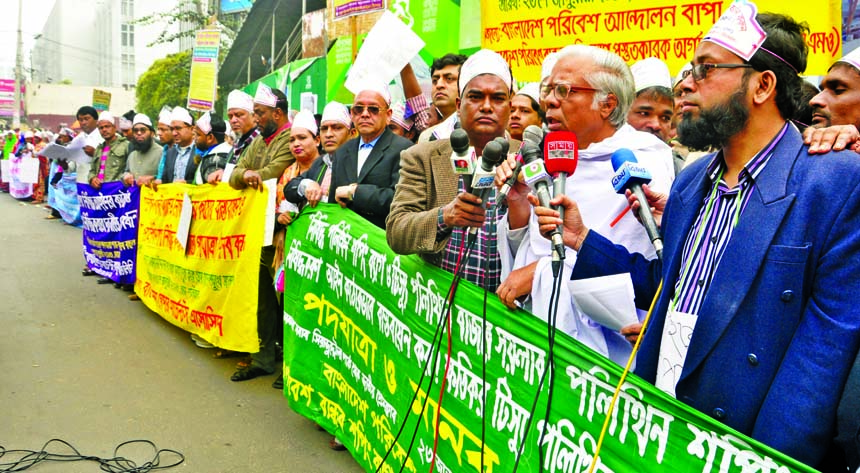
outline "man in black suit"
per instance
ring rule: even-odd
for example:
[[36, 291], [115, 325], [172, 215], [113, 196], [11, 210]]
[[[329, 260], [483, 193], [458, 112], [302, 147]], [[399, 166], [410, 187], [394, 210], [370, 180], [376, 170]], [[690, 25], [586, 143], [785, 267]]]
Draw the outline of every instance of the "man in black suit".
[[[362, 89], [355, 97], [351, 111], [352, 121], [360, 136], [348, 141], [336, 151], [333, 158], [332, 173], [328, 202], [337, 202], [343, 207], [349, 208], [380, 228], [385, 228], [385, 223], [394, 194], [394, 189], [399, 179], [400, 152], [412, 146], [412, 142], [393, 133], [387, 128], [392, 112], [390, 108], [390, 95], [386, 87]], [[305, 194], [317, 192], [317, 182], [308, 183]]]

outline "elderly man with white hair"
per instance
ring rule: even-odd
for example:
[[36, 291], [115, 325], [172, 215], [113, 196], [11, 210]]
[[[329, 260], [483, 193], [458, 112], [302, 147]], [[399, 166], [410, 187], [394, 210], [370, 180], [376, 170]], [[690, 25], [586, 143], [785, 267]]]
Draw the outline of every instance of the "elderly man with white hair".
[[[583, 218], [602, 231], [614, 242], [654, 258], [656, 254], [644, 229], [629, 210], [625, 195], [615, 193], [612, 183], [613, 168], [610, 162], [612, 154], [621, 148], [629, 148], [653, 177], [651, 187], [658, 191], [667, 193], [674, 177], [671, 151], [668, 145], [652, 134], [637, 131], [626, 123], [627, 113], [635, 96], [633, 76], [625, 62], [615, 54], [592, 46], [576, 45], [563, 48], [553, 58], [555, 63], [542, 85], [541, 99], [546, 107], [546, 120], [550, 133], [566, 131], [575, 133], [578, 141], [578, 164], [574, 173], [566, 178], [566, 193], [578, 202]], [[497, 292], [503, 303], [512, 308], [521, 303], [535, 315], [546, 320], [550, 319], [548, 302], [555, 280], [551, 262], [551, 244], [541, 235], [531, 207], [525, 198], [530, 189], [520, 180], [509, 194], [509, 211], [499, 224], [499, 243], [503, 266], [503, 282]], [[637, 338], [640, 324], [636, 323], [623, 327], [620, 332], [601, 325], [577, 307], [566, 284], [561, 284], [556, 322], [556, 327], [618, 363], [624, 364], [632, 349], [628, 341]], [[569, 279], [576, 253], [567, 250], [560, 277], [565, 281]], [[510, 159], [498, 167], [497, 180], [498, 186], [511, 175], [514, 160]]]

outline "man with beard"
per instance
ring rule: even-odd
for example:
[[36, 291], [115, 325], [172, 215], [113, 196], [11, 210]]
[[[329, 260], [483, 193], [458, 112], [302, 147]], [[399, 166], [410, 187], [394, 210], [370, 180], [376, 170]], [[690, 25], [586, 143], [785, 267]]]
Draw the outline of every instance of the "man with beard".
[[[575, 204], [568, 199], [553, 199], [566, 208], [564, 242], [579, 253], [572, 277], [577, 279], [629, 272], [633, 279], [638, 307], [647, 308], [655, 297], [657, 302], [637, 360], [637, 373], [671, 395], [719, 421], [813, 467], [825, 471], [841, 471], [832, 452], [837, 403], [860, 343], [860, 322], [854, 298], [860, 289], [860, 260], [856, 257], [860, 242], [860, 160], [852, 153], [829, 153], [824, 156], [810, 156], [796, 127], [789, 121], [797, 109], [795, 98], [806, 63], [808, 28], [780, 14], [756, 14], [754, 3], [734, 2], [697, 47], [691, 69], [680, 85], [683, 118], [677, 129], [682, 143], [695, 148], [713, 147], [720, 150], [688, 166], [673, 186], [663, 217], [664, 260], [650, 262], [613, 244], [581, 223]], [[543, 231], [562, 221], [554, 210], [538, 208]]]
[[196, 146], [201, 155], [201, 159], [195, 184], [202, 184], [205, 176], [210, 176], [217, 170], [224, 170], [229, 160], [234, 157], [232, 146], [225, 142], [226, 124], [221, 117], [214, 115], [210, 112], [206, 112], [197, 121], [195, 129]]
[[136, 114], [132, 121], [132, 150], [129, 155], [127, 162], [126, 169], [121, 179], [126, 186], [137, 185], [144, 185], [137, 180], [142, 176], [152, 176], [156, 174], [162, 153], [161, 148], [155, 145], [153, 136], [154, 132], [150, 118], [143, 114]]
[[[236, 167], [230, 175], [229, 182], [232, 187], [239, 190], [249, 188], [264, 190], [264, 181], [280, 177], [286, 168], [296, 160], [289, 149], [290, 135], [288, 113], [288, 103], [285, 95], [279, 90], [260, 84], [254, 98], [254, 112], [260, 133], [243, 153]], [[235, 382], [249, 380], [260, 376], [273, 374], [277, 367], [277, 359], [278, 325], [282, 319], [279, 313], [280, 305], [273, 285], [274, 275], [273, 263], [275, 250], [274, 246], [270, 245], [262, 248], [259, 272], [257, 323], [260, 346], [259, 352], [251, 354], [252, 364], [238, 368], [230, 379]]]
[[[641, 165], [653, 175], [652, 187], [667, 193], [674, 177], [670, 147], [656, 136], [636, 130], [626, 122], [634, 96], [634, 80], [629, 68], [620, 56], [593, 46], [573, 45], [558, 51], [551, 60], [555, 62], [542, 85], [541, 99], [546, 109], [546, 122], [550, 132], [574, 132], [578, 141], [578, 162], [575, 173], [567, 178], [565, 186], [567, 195], [581, 203], [584, 219], [603, 231], [611, 241], [633, 251], [643, 252], [652, 259], [656, 254], [645, 231], [628, 210], [626, 199], [613, 191], [611, 156], [622, 147], [633, 152]], [[550, 297], [558, 277], [568, 279], [575, 257], [567, 254], [557, 276], [553, 267], [552, 248], [542, 236], [527, 199], [529, 187], [519, 182], [508, 196], [509, 212], [499, 225], [499, 250], [502, 262], [502, 283], [497, 290], [500, 300], [511, 309], [520, 304], [545, 321], [550, 319]], [[627, 361], [640, 328], [638, 321], [616, 330], [598, 324], [588, 314], [577, 307], [566, 284], [562, 284], [555, 318], [557, 328], [622, 366]], [[499, 185], [510, 176], [514, 160], [510, 159], [498, 168], [497, 181]]]

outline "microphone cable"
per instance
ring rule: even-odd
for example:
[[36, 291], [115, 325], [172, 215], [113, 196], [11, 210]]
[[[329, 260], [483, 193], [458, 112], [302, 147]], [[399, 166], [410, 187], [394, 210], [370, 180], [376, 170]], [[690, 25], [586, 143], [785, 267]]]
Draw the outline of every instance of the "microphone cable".
[[549, 378], [546, 411], [538, 442], [539, 473], [543, 471], [543, 450], [542, 445], [550, 415], [552, 404], [556, 370], [555, 361], [555, 343], [557, 332], [557, 318], [560, 299], [561, 282], [562, 280], [558, 266], [561, 266], [559, 261], [553, 261], [553, 270], [554, 276], [551, 299], [553, 295], [555, 304], [550, 306], [548, 320], [548, 357], [547, 361], [549, 369]]
[[[46, 442], [40, 451], [17, 449], [19, 450], [8, 450], [0, 445], [0, 458], [9, 455], [21, 455], [19, 459], [4, 463], [0, 463], [0, 472], [7, 473], [25, 471], [40, 463], [47, 462], [66, 462], [89, 461], [98, 463], [100, 470], [109, 473], [145, 473], [172, 468], [184, 463], [185, 458], [183, 454], [175, 450], [169, 449], [160, 449], [152, 442], [148, 440], [132, 440], [121, 443], [115, 448], [112, 458], [102, 458], [97, 456], [83, 455], [69, 443], [61, 439], [54, 438]], [[150, 446], [154, 452], [153, 458], [138, 466], [135, 462], [118, 455], [123, 446], [141, 444]], [[64, 454], [48, 452], [48, 447], [53, 443], [58, 443], [69, 448], [74, 454]], [[162, 454], [172, 454], [179, 458], [175, 462], [161, 466]]]

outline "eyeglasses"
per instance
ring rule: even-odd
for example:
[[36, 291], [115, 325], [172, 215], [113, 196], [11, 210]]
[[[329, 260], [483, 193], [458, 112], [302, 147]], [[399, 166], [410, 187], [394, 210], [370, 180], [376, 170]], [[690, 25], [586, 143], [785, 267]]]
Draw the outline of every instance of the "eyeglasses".
[[132, 131], [133, 134], [143, 134], [147, 132], [148, 130], [149, 129], [144, 127], [140, 127], [138, 128], [133, 128]]
[[382, 108], [377, 106], [373, 106], [353, 105], [350, 112], [354, 115], [359, 115], [363, 114], [366, 109], [371, 115], [376, 115], [383, 111], [387, 110], [386, 108]]
[[540, 96], [541, 100], [545, 100], [553, 91], [555, 93], [555, 97], [559, 100], [566, 100], [571, 92], [596, 92], [597, 88], [574, 86], [567, 83], [557, 83], [555, 84], [547, 84], [542, 86], [540, 90]]
[[698, 82], [706, 78], [710, 70], [715, 69], [725, 69], [748, 68], [752, 68], [753, 66], [749, 64], [718, 64], [703, 63], [699, 64], [693, 64], [691, 69], [684, 70], [681, 74], [682, 80], [687, 78], [691, 73], [694, 81]]

